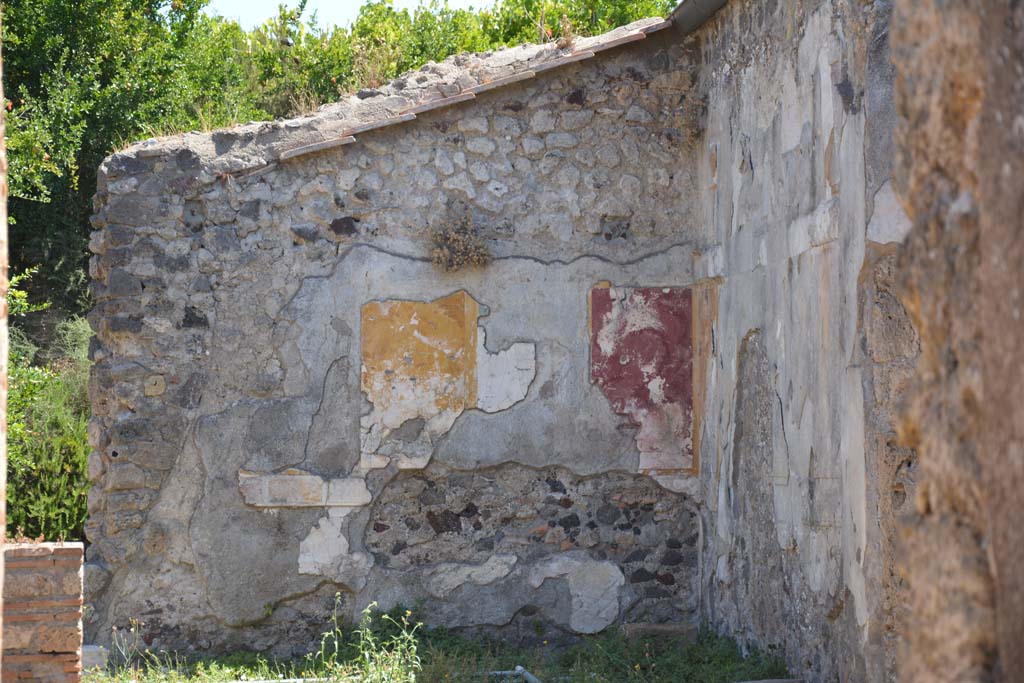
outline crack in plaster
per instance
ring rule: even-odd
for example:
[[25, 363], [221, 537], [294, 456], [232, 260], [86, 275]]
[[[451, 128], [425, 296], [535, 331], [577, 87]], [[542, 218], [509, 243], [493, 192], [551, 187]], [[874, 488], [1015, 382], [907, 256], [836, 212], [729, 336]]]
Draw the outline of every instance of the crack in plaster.
[[349, 359], [347, 354], [335, 359], [329, 364], [321, 386], [321, 395], [316, 409], [310, 419], [310, 424], [307, 430], [306, 435], [305, 444], [303, 450], [303, 460], [308, 462], [310, 442], [316, 425], [317, 419], [320, 415], [327, 397], [327, 384], [336, 365], [340, 362]]

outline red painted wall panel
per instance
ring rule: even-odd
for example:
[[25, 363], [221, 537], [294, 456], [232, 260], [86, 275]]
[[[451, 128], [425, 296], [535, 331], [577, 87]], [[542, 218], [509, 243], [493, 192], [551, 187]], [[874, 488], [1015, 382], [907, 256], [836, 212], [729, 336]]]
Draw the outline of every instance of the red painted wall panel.
[[600, 285], [591, 289], [591, 381], [600, 387], [616, 413], [627, 416], [637, 428], [636, 441], [641, 455], [639, 469], [643, 471], [670, 471], [687, 470], [693, 468], [693, 343], [692, 324], [693, 295], [689, 288], [623, 288]]

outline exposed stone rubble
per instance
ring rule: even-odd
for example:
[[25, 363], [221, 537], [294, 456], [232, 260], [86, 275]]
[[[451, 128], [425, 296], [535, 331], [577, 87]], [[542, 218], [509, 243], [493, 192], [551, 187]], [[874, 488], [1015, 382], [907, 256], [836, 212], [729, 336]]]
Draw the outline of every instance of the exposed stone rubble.
[[[420, 595], [425, 616], [433, 623], [453, 625], [528, 626], [530, 622], [553, 624], [579, 633], [596, 633], [624, 618], [638, 623], [689, 620], [695, 618], [699, 535], [696, 514], [687, 496], [664, 491], [649, 477], [612, 472], [583, 478], [563, 468], [531, 469], [509, 464], [468, 473], [431, 465], [424, 473], [408, 473], [393, 482], [374, 505], [366, 535], [367, 548], [380, 560], [381, 577], [376, 584], [376, 595], [387, 604], [406, 603]], [[420, 593], [408, 572], [421, 567], [426, 596]], [[461, 604], [466, 598], [475, 602], [471, 611]]]
[[[91, 267], [96, 294], [90, 511], [87, 586], [90, 638], [143, 614], [156, 647], [298, 652], [316, 637], [339, 591], [349, 616], [374, 600], [385, 607], [420, 604], [429, 623], [531, 640], [637, 624], [709, 624], [746, 642], [779, 651], [805, 680], [890, 680], [904, 590], [892, 570], [896, 517], [914, 491], [913, 452], [894, 445], [892, 410], [918, 352], [919, 340], [894, 292], [894, 253], [909, 228], [890, 180], [892, 112], [886, 4], [843, 0], [767, 4], [735, 1], [689, 38], [653, 19], [575, 44], [568, 52], [539, 45], [451, 59], [302, 119], [147, 141], [110, 157], [101, 168]], [[440, 227], [469, 224], [494, 256], [486, 267], [444, 272], [431, 264], [432, 235]]]

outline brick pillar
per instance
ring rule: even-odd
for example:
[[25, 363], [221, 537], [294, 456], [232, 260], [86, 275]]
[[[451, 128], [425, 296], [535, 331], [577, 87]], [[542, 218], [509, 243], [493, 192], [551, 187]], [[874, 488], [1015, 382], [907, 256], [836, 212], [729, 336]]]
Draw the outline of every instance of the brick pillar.
[[5, 567], [3, 617], [5, 628], [3, 643], [2, 683], [37, 681], [44, 683], [77, 683], [81, 680], [83, 547], [82, 543], [5, 544], [4, 561]]

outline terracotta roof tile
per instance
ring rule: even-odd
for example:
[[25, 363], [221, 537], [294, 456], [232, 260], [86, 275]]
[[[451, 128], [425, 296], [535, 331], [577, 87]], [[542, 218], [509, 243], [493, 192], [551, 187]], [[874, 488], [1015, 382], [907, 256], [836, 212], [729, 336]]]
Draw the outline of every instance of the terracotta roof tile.
[[472, 87], [467, 92], [477, 94], [532, 78], [536, 75], [535, 71], [530, 70], [495, 80]]
[[593, 51], [587, 50], [586, 51], [574, 53], [564, 57], [531, 66], [531, 70], [536, 74], [577, 62], [596, 56]]
[[352, 136], [358, 134], [412, 120], [416, 118], [415, 113], [411, 113], [407, 111], [397, 116], [363, 124], [347, 129], [343, 132], [342, 136]]
[[659, 23], [647, 26], [640, 29], [641, 32], [648, 35], [672, 26], [674, 22], [671, 20], [666, 20]]
[[289, 149], [282, 152], [279, 156], [279, 160], [283, 161], [307, 154], [326, 150], [353, 143], [357, 140], [352, 136], [341, 137], [310, 144]]
[[474, 99], [476, 95], [471, 91], [467, 91], [459, 94], [427, 102], [406, 110], [402, 115], [410, 115], [414, 116], [421, 113], [448, 106], [461, 102]]
[[594, 53], [606, 50], [626, 44], [646, 39], [646, 34], [642, 32], [636, 32], [602, 43], [590, 46], [589, 50]]

